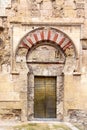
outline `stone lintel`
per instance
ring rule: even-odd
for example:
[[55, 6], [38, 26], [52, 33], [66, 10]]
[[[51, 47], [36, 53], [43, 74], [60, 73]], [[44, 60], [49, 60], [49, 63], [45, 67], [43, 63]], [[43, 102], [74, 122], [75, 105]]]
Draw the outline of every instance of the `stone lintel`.
[[[82, 18], [75, 19], [77, 18], [73, 19], [75, 18], [70, 19], [66, 18], [60, 18], [56, 19], [52, 19], [52, 21], [47, 20], [46, 19], [44, 23], [42, 20], [39, 20], [35, 22], [35, 20], [27, 21], [20, 21], [20, 22], [13, 20], [15, 21], [10, 21], [11, 24], [20, 24], [24, 26], [26, 25], [30, 26], [34, 25], [45, 26], [43, 25], [48, 26], [57, 26], [57, 25], [61, 26], [68, 25], [68, 26], [72, 25], [76, 26], [74, 25], [79, 26], [80, 26], [84, 23], [84, 19]], [[55, 22], [56, 21], [58, 22]]]

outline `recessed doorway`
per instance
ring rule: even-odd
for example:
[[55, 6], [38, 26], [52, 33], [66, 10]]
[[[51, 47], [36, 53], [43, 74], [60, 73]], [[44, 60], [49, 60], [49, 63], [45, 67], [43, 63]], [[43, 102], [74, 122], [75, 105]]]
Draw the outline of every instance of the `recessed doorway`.
[[56, 118], [56, 77], [45, 77], [35, 76], [34, 81], [34, 118]]

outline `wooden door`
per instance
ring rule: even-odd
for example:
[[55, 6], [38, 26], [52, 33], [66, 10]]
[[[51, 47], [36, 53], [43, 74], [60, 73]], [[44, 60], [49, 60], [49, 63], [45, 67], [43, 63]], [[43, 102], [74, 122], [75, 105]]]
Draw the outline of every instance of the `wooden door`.
[[42, 77], [36, 76], [34, 82], [35, 82], [34, 91], [34, 114], [35, 118], [56, 118], [56, 77]]

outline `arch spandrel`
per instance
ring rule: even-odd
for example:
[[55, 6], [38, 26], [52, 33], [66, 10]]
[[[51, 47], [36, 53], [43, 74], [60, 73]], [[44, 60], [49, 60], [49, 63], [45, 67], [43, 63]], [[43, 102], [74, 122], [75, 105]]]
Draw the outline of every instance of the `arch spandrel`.
[[[40, 28], [36, 29], [30, 32], [24, 37], [22, 39], [19, 45], [18, 46], [17, 50], [17, 54], [21, 55], [22, 52], [23, 56], [25, 53], [25, 56], [27, 52], [35, 45], [41, 42], [42, 41], [50, 41], [59, 46], [62, 51], [65, 55], [66, 56], [71, 56], [75, 57], [76, 53], [74, 45], [72, 41], [67, 35], [60, 31], [53, 28], [46, 28], [48, 29], [43, 28]], [[19, 51], [22, 50], [21, 52]]]
[[64, 33], [59, 30], [58, 30], [54, 28], [47, 28], [41, 27], [43, 28], [38, 28], [26, 34], [22, 39], [19, 44], [16, 52], [16, 56], [25, 57], [27, 56], [27, 54], [31, 49], [31, 48], [35, 46], [39, 43], [39, 44], [45, 41], [47, 41], [51, 42], [60, 48], [63, 53], [66, 56], [64, 57], [69, 57], [76, 58], [76, 50], [72, 40]]

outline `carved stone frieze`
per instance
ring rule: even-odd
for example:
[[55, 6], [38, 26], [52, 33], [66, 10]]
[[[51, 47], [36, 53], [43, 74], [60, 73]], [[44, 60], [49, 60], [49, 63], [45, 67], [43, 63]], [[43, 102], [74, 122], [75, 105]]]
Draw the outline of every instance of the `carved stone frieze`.
[[76, 14], [77, 18], [84, 18], [85, 16], [85, 5], [84, 1], [82, 2], [83, 1], [79, 2], [76, 2]]
[[77, 18], [84, 18], [85, 16], [84, 9], [77, 9]]
[[84, 5], [85, 6], [83, 2], [79, 3], [81, 2], [77, 3], [76, 4], [76, 8], [79, 9], [84, 9]]
[[57, 17], [61, 17], [59, 18], [63, 17], [64, 13], [64, 11], [63, 7], [64, 3], [63, 2], [61, 3], [62, 2], [59, 3], [55, 1], [48, 0], [48, 1], [39, 0], [35, 0], [31, 2], [31, 16], [34, 17], [34, 16], [39, 17], [41, 16], [42, 17], [48, 18], [52, 16], [56, 18]]
[[60, 6], [54, 2], [53, 3], [53, 12], [52, 10], [53, 17], [60, 17], [60, 18], [64, 16], [64, 10], [62, 6]]
[[33, 0], [31, 3], [31, 16], [34, 17], [40, 17], [40, 12], [39, 3], [38, 5], [37, 1]]

